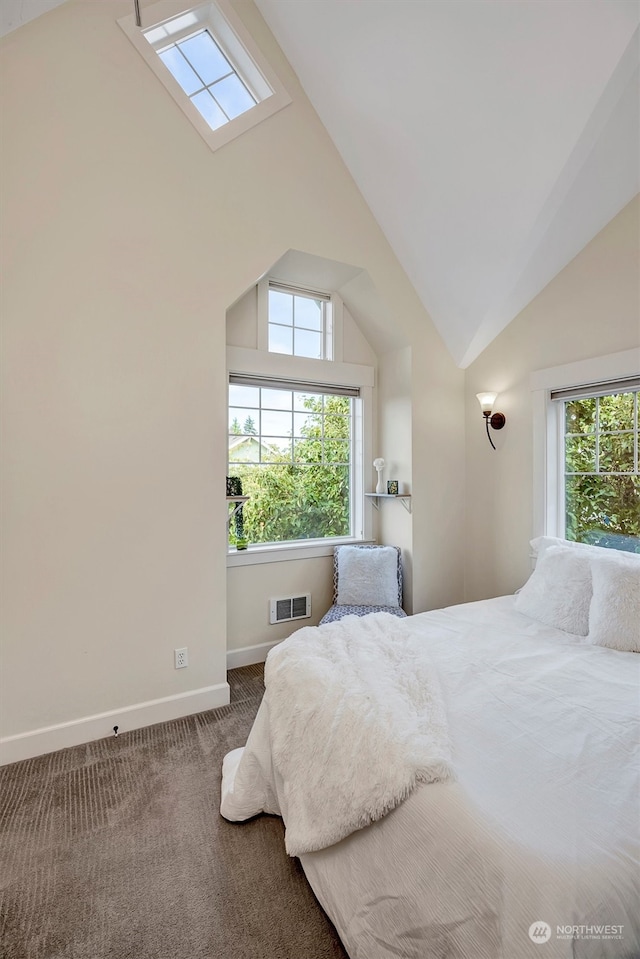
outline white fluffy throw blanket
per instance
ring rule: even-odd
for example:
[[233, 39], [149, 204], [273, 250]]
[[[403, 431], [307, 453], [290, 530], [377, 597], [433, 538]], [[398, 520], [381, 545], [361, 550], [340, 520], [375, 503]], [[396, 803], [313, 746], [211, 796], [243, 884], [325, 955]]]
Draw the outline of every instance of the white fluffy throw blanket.
[[437, 677], [422, 643], [413, 638], [406, 622], [384, 612], [364, 617], [349, 616], [321, 627], [304, 627], [269, 653], [265, 670], [266, 700], [268, 705], [273, 765], [282, 777], [286, 807], [286, 847], [290, 856], [325, 848], [381, 817], [397, 806], [419, 784], [453, 779], [446, 721]]

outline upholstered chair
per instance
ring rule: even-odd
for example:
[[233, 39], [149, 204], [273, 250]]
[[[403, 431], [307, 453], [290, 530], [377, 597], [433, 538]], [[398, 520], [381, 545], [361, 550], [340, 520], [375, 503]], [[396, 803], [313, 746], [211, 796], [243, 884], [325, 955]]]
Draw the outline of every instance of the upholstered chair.
[[334, 587], [333, 604], [321, 620], [319, 625], [337, 620], [347, 615], [363, 616], [375, 612], [386, 612], [401, 617], [407, 616], [402, 607], [402, 569], [400, 548], [393, 546], [361, 545], [346, 545], [334, 547]]

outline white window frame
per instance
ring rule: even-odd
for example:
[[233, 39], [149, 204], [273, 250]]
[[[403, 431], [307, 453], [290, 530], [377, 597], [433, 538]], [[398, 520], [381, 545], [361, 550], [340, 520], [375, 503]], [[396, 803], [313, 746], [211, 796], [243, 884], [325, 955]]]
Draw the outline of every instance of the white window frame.
[[[320, 331], [321, 346], [319, 359], [333, 360], [332, 345], [333, 338], [332, 333], [332, 295], [295, 287], [268, 280], [268, 294], [272, 291], [282, 293], [292, 297], [304, 298], [319, 301], [323, 304], [322, 309], [322, 323]], [[293, 353], [284, 355], [303, 356], [295, 351], [296, 332], [305, 328], [296, 324], [295, 308], [294, 304], [291, 327], [273, 322], [269, 313], [267, 320], [268, 337], [272, 325], [292, 330]], [[273, 351], [269, 348], [269, 352], [278, 352]]]
[[[278, 289], [295, 295], [318, 296], [328, 301], [325, 311], [325, 327], [323, 333], [323, 357], [319, 362], [342, 362], [343, 323], [344, 309], [342, 298], [334, 291], [298, 286], [269, 276], [260, 279], [257, 288], [258, 349], [269, 353], [269, 288]], [[270, 355], [289, 355], [270, 353]]]
[[624, 379], [640, 375], [640, 347], [617, 353], [533, 372], [530, 379], [533, 413], [533, 537], [544, 535], [564, 537], [565, 529], [564, 496], [564, 430], [563, 403], [551, 401], [551, 391], [560, 390]]
[[[119, 19], [118, 24], [211, 149], [215, 151], [291, 103], [291, 98], [282, 82], [266, 60], [239, 18], [227, 0], [212, 0], [185, 10], [183, 0], [162, 0], [141, 10], [142, 27], [137, 27], [134, 13]], [[207, 28], [240, 77], [258, 101], [256, 105], [217, 129], [212, 129], [159, 57], [157, 50], [196, 33]], [[165, 39], [156, 38], [152, 44], [146, 36], [162, 28], [168, 33]]]
[[228, 346], [227, 351], [227, 374], [258, 376], [307, 383], [311, 392], [314, 384], [358, 387], [360, 391], [359, 402], [354, 404], [353, 433], [351, 507], [353, 535], [348, 537], [331, 537], [320, 539], [271, 544], [250, 544], [246, 550], [227, 549], [227, 566], [231, 567], [301, 559], [332, 555], [334, 546], [340, 544], [372, 542], [373, 524], [370, 506], [366, 503], [364, 493], [365, 463], [371, 461], [373, 456], [373, 403], [374, 369], [368, 366], [285, 355], [260, 351]]

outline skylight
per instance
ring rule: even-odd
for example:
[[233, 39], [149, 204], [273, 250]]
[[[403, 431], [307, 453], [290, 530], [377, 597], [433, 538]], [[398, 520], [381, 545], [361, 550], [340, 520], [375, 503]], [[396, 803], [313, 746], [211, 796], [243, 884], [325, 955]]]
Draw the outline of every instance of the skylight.
[[172, 45], [159, 53], [160, 58], [211, 128], [215, 130], [255, 106], [257, 101], [223, 53], [207, 29], [202, 30], [187, 39]]
[[255, 44], [235, 12], [225, 0], [201, 4], [167, 19], [167, 4], [160, 3], [144, 9], [142, 26], [138, 27], [132, 15], [120, 19], [118, 23], [174, 99], [212, 149], [217, 148], [273, 114], [291, 101], [284, 87]]

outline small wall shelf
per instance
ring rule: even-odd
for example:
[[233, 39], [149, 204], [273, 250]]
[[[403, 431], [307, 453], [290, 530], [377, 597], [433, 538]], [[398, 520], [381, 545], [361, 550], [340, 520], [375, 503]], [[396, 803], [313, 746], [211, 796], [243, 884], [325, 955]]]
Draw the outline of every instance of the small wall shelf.
[[230, 522], [242, 505], [243, 505], [251, 498], [247, 496], [227, 496], [226, 498], [227, 504], [234, 504], [233, 508], [227, 518], [227, 527], [229, 527]]
[[398, 494], [376, 493], [364, 493], [365, 496], [372, 499], [372, 503], [375, 508], [379, 510], [379, 505], [378, 500], [400, 500], [407, 512], [411, 513], [411, 494]]

